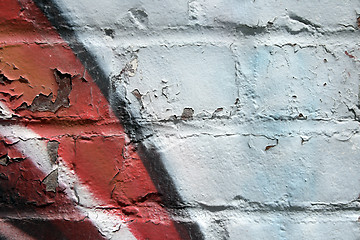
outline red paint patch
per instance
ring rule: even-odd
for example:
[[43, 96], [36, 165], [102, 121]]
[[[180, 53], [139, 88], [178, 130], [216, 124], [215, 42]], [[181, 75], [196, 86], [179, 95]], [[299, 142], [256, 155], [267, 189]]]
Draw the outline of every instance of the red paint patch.
[[[73, 202], [69, 200], [62, 189], [58, 187], [56, 193], [47, 191], [43, 179], [47, 176], [34, 165], [30, 159], [24, 158], [22, 153], [17, 150], [17, 143], [12, 143], [2, 138], [1, 145], [1, 150], [9, 155], [10, 161], [6, 164], [0, 164], [0, 195], [1, 199], [0, 210], [0, 217], [4, 217], [12, 219], [16, 219], [27, 218], [27, 224], [33, 218], [39, 218], [46, 222], [46, 219], [51, 219], [53, 229], [48, 229], [50, 235], [43, 235], [50, 239], [57, 239], [56, 231], [61, 230], [61, 234], [69, 239], [77, 239], [85, 231], [95, 239], [104, 239], [94, 227], [90, 221], [86, 220], [86, 216], [82, 215], [77, 211]], [[82, 224], [78, 224], [78, 230], [70, 227], [78, 222], [82, 222]], [[38, 231], [38, 229], [32, 229], [32, 231]]]
[[[109, 211], [129, 221], [128, 225], [135, 236], [139, 239], [180, 239], [178, 233], [166, 210], [162, 206], [157, 191], [133, 146], [128, 141], [123, 129], [118, 120], [111, 111], [109, 104], [77, 58], [66, 43], [62, 40], [40, 11], [31, 1], [23, 1], [5, 0], [0, 3], [9, 10], [1, 12], [0, 19], [0, 36], [2, 40], [0, 48], [0, 65], [2, 82], [0, 78], [0, 101], [4, 102], [16, 115], [19, 122], [25, 125], [46, 140], [55, 140], [59, 142], [59, 159], [75, 172], [82, 183], [87, 185], [97, 199], [102, 202], [104, 208], [109, 207]], [[56, 194], [44, 191], [45, 186], [39, 181], [45, 177], [36, 167], [29, 165], [31, 161], [28, 160], [6, 166], [1, 169], [6, 175], [11, 186], [15, 186], [15, 194], [20, 194], [22, 199], [28, 199], [42, 205], [48, 205], [41, 214], [48, 214], [50, 210], [60, 214], [69, 213], [69, 206], [73, 204], [59, 188]], [[48, 110], [60, 99], [62, 105], [54, 110]], [[69, 93], [63, 93], [64, 89], [70, 89]], [[21, 185], [17, 184], [19, 179], [23, 179]], [[58, 202], [59, 196], [63, 201]], [[6, 150], [8, 155], [11, 150]]]
[[356, 57], [354, 56], [349, 53], [347, 52], [349, 51], [345, 51], [345, 54], [349, 57], [354, 59]]

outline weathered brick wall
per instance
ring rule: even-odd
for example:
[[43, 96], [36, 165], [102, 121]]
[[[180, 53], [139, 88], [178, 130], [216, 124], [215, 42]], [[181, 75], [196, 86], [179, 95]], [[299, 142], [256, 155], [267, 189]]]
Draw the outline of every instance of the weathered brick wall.
[[360, 150], [359, 115], [360, 2], [356, 0], [338, 1], [215, 0], [163, 1], [97, 1], [43, 0], [25, 1], [3, 0], [0, 4], [0, 138], [0, 191], [0, 238], [11, 239], [73, 239], [354, 239], [359, 239]]

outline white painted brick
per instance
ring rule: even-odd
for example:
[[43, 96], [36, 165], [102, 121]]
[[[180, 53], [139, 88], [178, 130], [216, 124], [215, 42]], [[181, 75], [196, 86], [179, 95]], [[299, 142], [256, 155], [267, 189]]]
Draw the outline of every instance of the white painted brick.
[[125, 27], [136, 28], [144, 30], [150, 28], [161, 26], [170, 27], [176, 25], [186, 25], [188, 22], [188, 10], [187, 1], [173, 1], [169, 0], [163, 1], [158, 0], [154, 1], [127, 0], [125, 1], [81, 1], [61, 0], [57, 0], [57, 3], [64, 9], [66, 9], [66, 16], [72, 19], [75, 26], [81, 27], [85, 26], [116, 29], [120, 27]]
[[[173, 135], [158, 136], [166, 162], [166, 166], [178, 185], [184, 198], [190, 202], [200, 202], [212, 205], [231, 205], [233, 200], [239, 197], [262, 203], [287, 204], [300, 204], [314, 202], [348, 202], [358, 198], [360, 179], [358, 173], [358, 160], [354, 156], [358, 155], [360, 150], [359, 145], [360, 137], [351, 131], [345, 132], [339, 132], [330, 137], [312, 134], [307, 138], [301, 135], [293, 134], [289, 136], [278, 136], [278, 146], [275, 141], [267, 138], [268, 131], [264, 129], [262, 135], [248, 136], [240, 132], [245, 131], [238, 127], [233, 131], [238, 131], [240, 135], [226, 136], [215, 136], [205, 129], [194, 130], [188, 137], [181, 135], [181, 128], [177, 128], [178, 132]], [[265, 150], [267, 146], [275, 146], [269, 149]], [[306, 142], [302, 143], [303, 138]]]
[[[360, 181], [358, 154], [360, 150], [359, 122], [355, 121], [354, 111], [359, 116], [359, 69], [360, 49], [356, 19], [360, 13], [359, 0], [333, 1], [328, 0], [316, 1], [237, 0], [145, 1], [102, 1], [94, 2], [58, 0], [75, 27], [79, 39], [96, 58], [99, 65], [112, 82], [112, 97], [125, 99], [129, 104], [129, 111], [144, 127], [148, 127], [151, 136], [145, 142], [158, 147], [167, 170], [181, 196], [189, 205], [183, 209], [190, 218], [184, 220], [197, 222], [206, 239], [357, 239], [360, 234], [357, 211]], [[179, 121], [184, 108], [193, 108], [194, 119]], [[140, 103], [133, 93], [136, 88], [142, 96]], [[105, 29], [113, 29], [113, 34], [106, 35]], [[125, 69], [125, 74], [118, 76]]]
[[217, 25], [226, 23], [254, 26], [266, 26], [270, 21], [276, 26], [287, 26], [294, 31], [298, 30], [327, 29], [337, 29], [341, 27], [350, 27], [350, 29], [356, 28], [356, 18], [360, 11], [360, 2], [355, 0], [343, 2], [331, 1], [314, 1], [308, 0], [299, 2], [291, 0], [292, 1], [260, 0], [246, 0], [242, 1], [232, 0], [212, 0], [211, 2], [203, 0], [193, 0], [190, 5], [190, 15], [194, 23], [202, 25]]
[[155, 46], [138, 50], [138, 66], [137, 73], [133, 78], [129, 78], [129, 84], [127, 87], [129, 98], [133, 89], [138, 89], [143, 96], [142, 101], [144, 108], [144, 117], [149, 120], [152, 119], [168, 119], [175, 115], [180, 118], [184, 108], [192, 108], [194, 111], [194, 115], [211, 115], [219, 108], [229, 109], [235, 103], [237, 96], [237, 87], [235, 81], [235, 61], [229, 48], [212, 46], [181, 46], [168, 48], [164, 46]]
[[359, 81], [358, 68], [359, 64], [345, 54], [346, 47], [335, 48], [330, 45], [330, 50], [325, 46], [321, 46], [317, 44], [302, 47], [298, 45], [289, 43], [288, 45], [276, 46], [241, 46], [235, 47], [239, 57], [238, 71], [240, 86], [240, 101], [246, 115], [268, 117], [275, 119], [293, 118], [301, 114], [310, 119], [335, 119], [354, 118], [354, 114], [349, 109], [358, 104], [358, 87]]
[[240, 217], [236, 220], [232, 219], [227, 227], [229, 237], [226, 239], [235, 239], [242, 240], [251, 239], [255, 240], [286, 239], [292, 240], [309, 239], [319, 240], [324, 239], [334, 239], [332, 240], [343, 239], [353, 240], [358, 239], [360, 234], [359, 227], [359, 222], [357, 222], [357, 216], [353, 213], [344, 213], [340, 216], [326, 215], [318, 214], [310, 217], [303, 214], [259, 214], [256, 216]]

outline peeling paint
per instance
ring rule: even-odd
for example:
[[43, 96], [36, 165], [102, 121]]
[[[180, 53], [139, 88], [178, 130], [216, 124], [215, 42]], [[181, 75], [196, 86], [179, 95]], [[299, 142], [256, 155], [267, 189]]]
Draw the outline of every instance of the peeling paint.
[[55, 68], [54, 73], [55, 79], [58, 86], [58, 90], [55, 101], [52, 101], [53, 97], [53, 93], [48, 94], [50, 95], [45, 95], [41, 93], [35, 97], [30, 105], [24, 103], [18, 107], [15, 111], [23, 110], [24, 109], [28, 109], [33, 112], [39, 111], [41, 112], [45, 112], [49, 111], [55, 113], [59, 108], [64, 107], [69, 107], [70, 104], [69, 97], [72, 87], [72, 78], [70, 74], [63, 74]]
[[321, 239], [328, 234], [335, 239], [358, 239], [360, 231], [356, 224], [359, 214], [359, 162], [355, 156], [359, 155], [359, 50], [358, 35], [360, 6], [358, 1], [336, 2], [317, 2], [306, 0], [299, 5], [292, 2], [216, 0], [164, 1], [160, 4], [144, 1], [94, 1], [89, 4], [82, 1], [59, 0], [11, 1], [0, 2], [0, 195], [0, 237], [32, 239], [54, 238], [69, 239], [238, 239]]
[[181, 119], [184, 120], [192, 119], [192, 118], [194, 114], [194, 110], [191, 108], [184, 108], [183, 112], [181, 116]]
[[60, 143], [58, 141], [54, 140], [47, 142], [47, 149], [51, 163], [54, 164], [56, 164], [58, 159], [58, 151], [59, 145]]
[[[179, 234], [167, 210], [162, 204], [162, 200], [139, 155], [110, 106], [101, 89], [93, 79], [68, 45], [60, 37], [35, 5], [30, 1], [25, 3], [14, 2], [11, 8], [19, 10], [10, 11], [14, 18], [21, 19], [13, 25], [34, 30], [33, 36], [26, 36], [32, 44], [23, 44], [12, 46], [6, 44], [0, 50], [1, 88], [1, 112], [6, 121], [0, 128], [0, 134], [4, 135], [4, 139], [1, 143], [1, 171], [5, 173], [0, 179], [2, 205], [10, 206], [9, 212], [32, 206], [35, 216], [45, 221], [49, 215], [54, 215], [58, 219], [70, 219], [70, 223], [60, 222], [54, 226], [61, 228], [57, 235], [69, 239], [80, 239], [74, 229], [65, 229], [75, 219], [90, 219], [81, 227], [94, 239], [110, 238], [119, 234], [130, 239], [170, 235], [175, 239], [179, 239]], [[136, 76], [139, 60], [134, 56], [126, 65], [120, 75], [123, 79]], [[132, 12], [136, 19], [145, 24], [141, 16], [146, 17], [144, 12], [136, 10]], [[123, 225], [121, 232], [117, 227], [113, 232], [113, 222], [108, 219], [114, 219]], [[110, 37], [114, 37], [115, 32], [105, 31]], [[42, 35], [37, 32], [39, 25], [44, 31]], [[21, 20], [29, 16], [31, 21]], [[26, 229], [27, 233], [33, 234], [30, 229]], [[10, 201], [12, 197], [16, 198], [14, 202]], [[6, 31], [0, 27], [0, 32]], [[25, 216], [30, 212], [24, 211]], [[105, 235], [100, 237], [99, 232]]]
[[55, 169], [45, 177], [42, 181], [42, 183], [46, 185], [46, 191], [50, 192], [56, 192], [56, 188], [58, 187], [58, 171], [59, 170]]

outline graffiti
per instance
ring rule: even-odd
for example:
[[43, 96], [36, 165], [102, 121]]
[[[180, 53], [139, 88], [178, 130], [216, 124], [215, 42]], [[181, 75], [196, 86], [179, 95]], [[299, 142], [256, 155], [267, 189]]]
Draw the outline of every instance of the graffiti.
[[358, 225], [359, 207], [359, 162], [355, 156], [359, 155], [359, 52], [358, 33], [360, 1], [349, 1], [345, 3], [304, 0], [300, 5], [293, 1], [224, 1], [214, 0], [152, 1], [130, 0], [119, 1], [21, 0], [1, 0], [0, 5], [0, 239], [291, 239], [297, 236], [302, 239], [322, 239], [330, 234], [335, 239], [357, 239], [360, 233]]
[[[42, 11], [32, 1], [18, 1], [9, 0], [1, 2], [0, 27], [1, 42], [0, 53], [1, 139], [0, 166], [1, 210], [0, 235], [6, 239], [21, 233], [27, 239], [105, 239], [110, 237], [132, 239], [189, 239], [186, 227], [174, 222], [169, 216], [166, 206], [170, 204], [177, 204], [178, 199], [173, 199], [171, 181], [166, 175], [157, 162], [156, 150], [150, 150], [128, 137], [127, 132], [135, 131], [133, 122], [129, 125], [129, 119], [120, 102], [117, 109], [112, 109], [108, 102], [108, 86], [104, 85], [103, 73], [91, 56], [77, 50], [77, 46], [69, 45], [48, 21]], [[39, 0], [37, 3], [44, 11], [48, 10]], [[50, 11], [57, 11], [56, 7], [50, 5]], [[30, 219], [23, 222], [22, 218]]]

